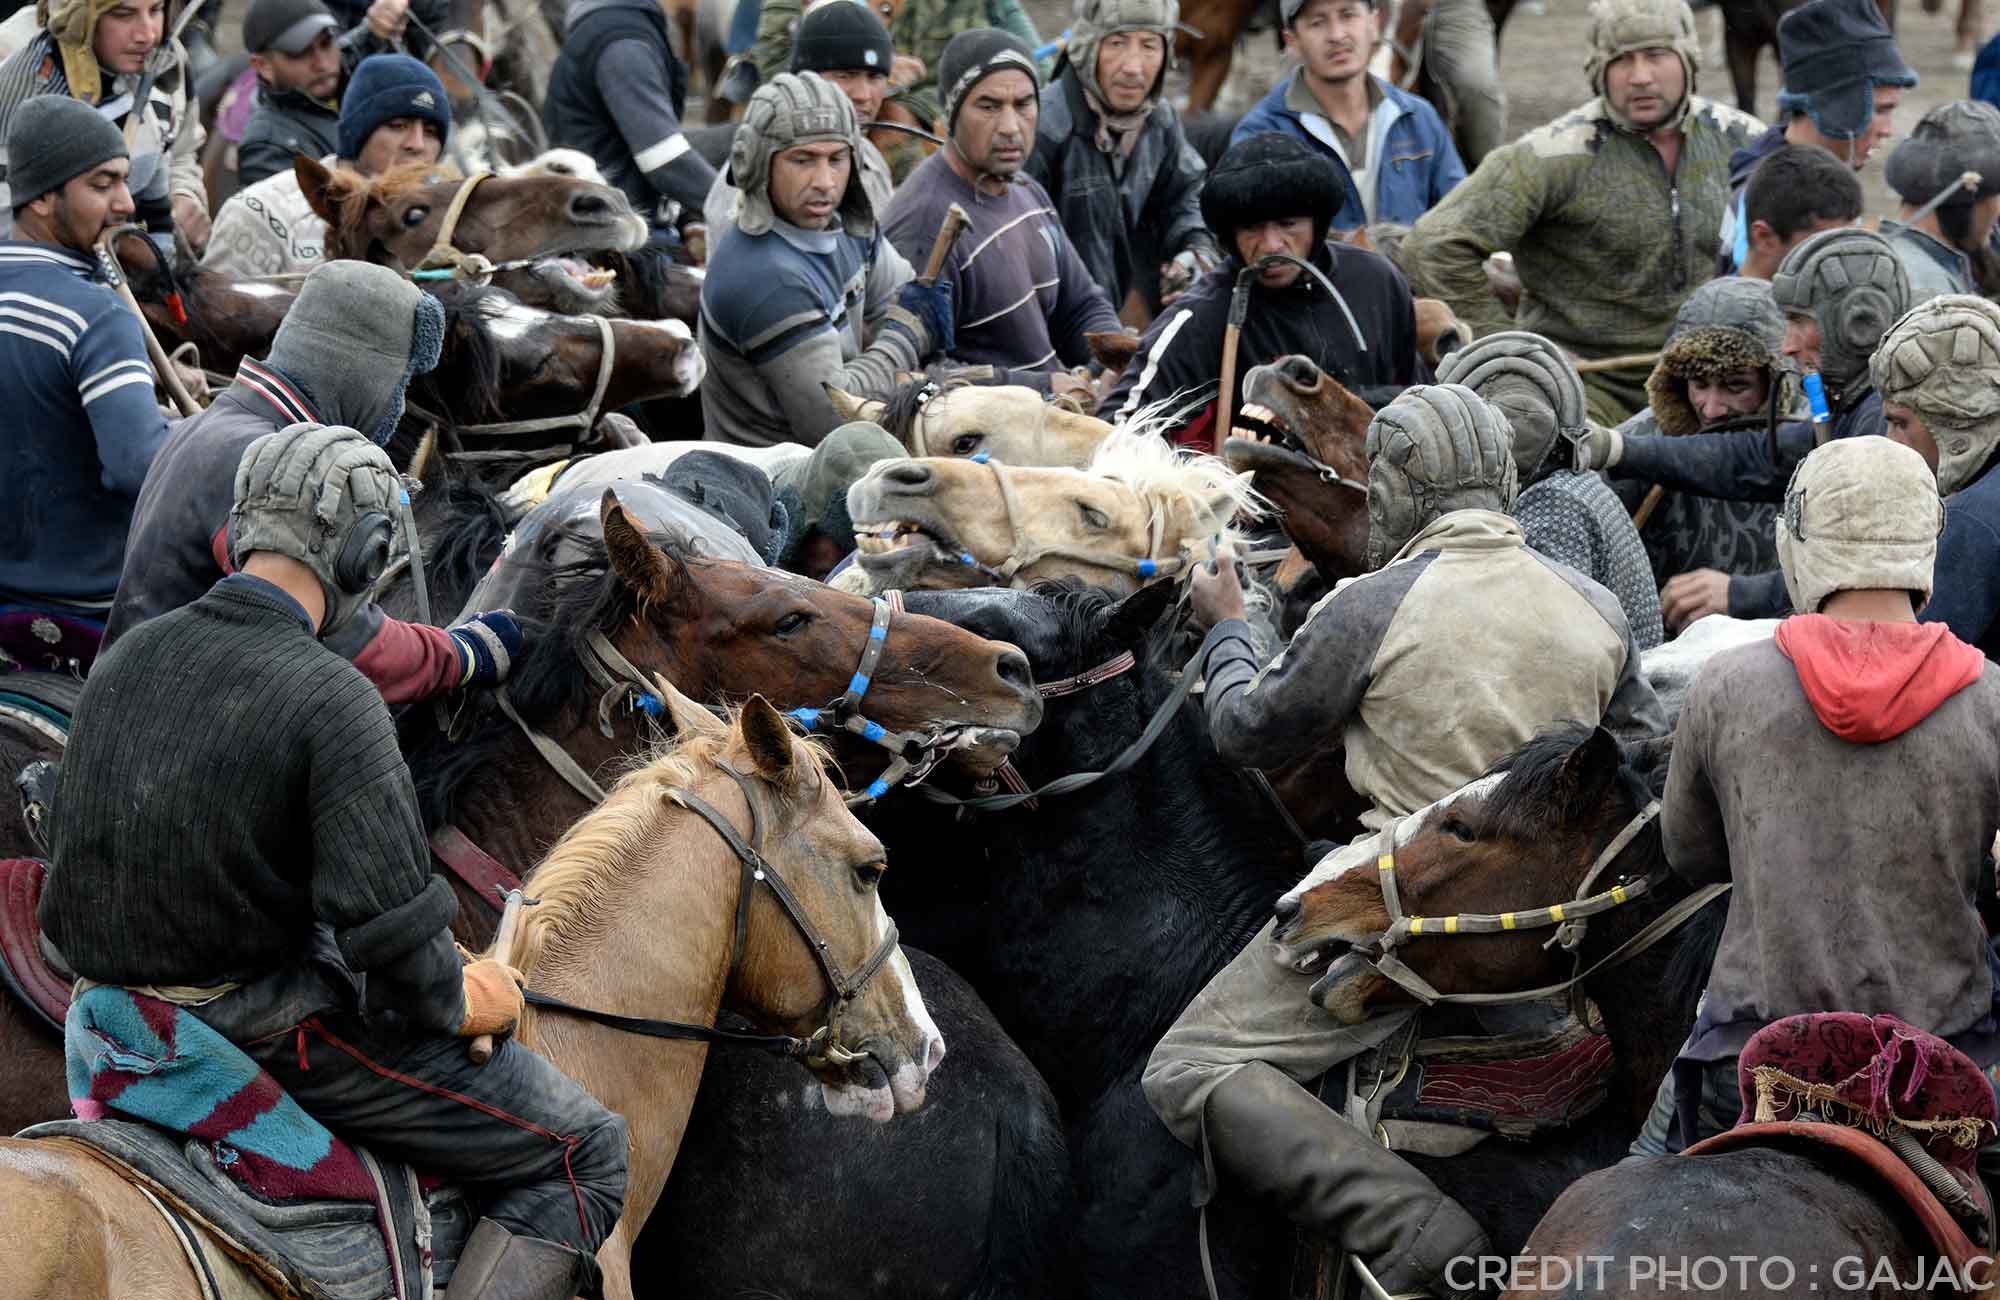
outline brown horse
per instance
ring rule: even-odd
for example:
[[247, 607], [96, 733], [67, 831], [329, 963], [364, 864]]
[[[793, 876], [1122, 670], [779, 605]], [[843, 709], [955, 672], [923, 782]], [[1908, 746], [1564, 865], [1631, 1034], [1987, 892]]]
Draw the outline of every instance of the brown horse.
[[1256, 490], [1272, 503], [1285, 534], [1330, 584], [1365, 572], [1368, 531], [1366, 434], [1374, 412], [1305, 356], [1293, 355], [1251, 370], [1244, 380], [1242, 407], [1233, 422], [1250, 437], [1233, 434], [1224, 443], [1223, 456], [1233, 469], [1253, 472]]
[[[326, 254], [329, 259], [350, 258], [375, 262], [405, 271], [418, 267], [432, 252], [442, 234], [449, 234], [449, 246], [464, 254], [478, 254], [496, 264], [522, 259], [636, 249], [646, 240], [646, 221], [633, 212], [623, 194], [608, 186], [564, 176], [529, 175], [488, 178], [476, 184], [456, 178], [433, 179], [431, 168], [414, 163], [371, 178], [347, 169], [331, 169], [300, 154], [293, 164], [308, 204], [327, 223]], [[455, 224], [446, 231], [447, 216], [462, 198]]]
[[[761, 848], [841, 970], [860, 970], [892, 930], [876, 888], [885, 868], [881, 843], [849, 814], [818, 750], [793, 736], [783, 718], [759, 697], [727, 724], [662, 686], [681, 740], [620, 781], [607, 800], [564, 835], [530, 878], [541, 905], [528, 912], [506, 958], [540, 991], [587, 1007], [639, 1007], [694, 1023], [710, 1023], [725, 1007], [779, 1033], [806, 1035], [827, 1024], [833, 996], [807, 928], [787, 915], [770, 891], [756, 891], [741, 951], [733, 950], [739, 888], [755, 888], [729, 846], [681, 800], [683, 789], [717, 808], [735, 827], [748, 828], [757, 804], [769, 829]], [[10, 1140], [0, 1143], [0, 1236], [11, 1264], [9, 1295], [20, 1297], [198, 1297], [203, 1293], [173, 1228], [130, 1183], [71, 1145]], [[608, 1297], [631, 1297], [630, 1248], [672, 1170], [706, 1057], [706, 1044], [652, 1040], [548, 1012], [524, 1019], [518, 1042], [500, 1050], [538, 1050], [628, 1120], [632, 1159], [624, 1215], [599, 1253]], [[905, 959], [896, 951], [841, 1013], [840, 1040], [858, 1059], [809, 1063], [831, 1108], [881, 1119], [916, 1109], [944, 1050]], [[211, 1240], [203, 1249], [213, 1269], [234, 1275], [228, 1294], [254, 1294], [237, 1265]]]
[[[529, 652], [508, 685], [511, 702], [526, 722], [547, 734], [588, 773], [610, 772], [644, 746], [649, 723], [630, 712], [600, 718], [601, 689], [587, 674], [590, 633], [599, 632], [643, 674], [661, 676], [697, 700], [740, 699], [760, 690], [776, 693], [784, 707], [822, 705], [842, 695], [867, 643], [875, 610], [871, 602], [777, 570], [687, 556], [653, 545], [608, 491], [601, 512], [605, 550], [579, 570], [555, 572], [519, 615], [530, 624]], [[892, 620], [863, 710], [888, 729], [962, 728], [980, 747], [954, 753], [961, 766], [990, 771], [1040, 722], [1042, 704], [1021, 651], [913, 614]], [[410, 759], [430, 823], [452, 822], [502, 864], [532, 862], [590, 803], [546, 763], [520, 729], [495, 713], [478, 722], [461, 743], [436, 735], [411, 735]], [[856, 741], [847, 775], [863, 782], [887, 759], [881, 751]], [[484, 935], [493, 923], [489, 899], [461, 914], [462, 933]]]

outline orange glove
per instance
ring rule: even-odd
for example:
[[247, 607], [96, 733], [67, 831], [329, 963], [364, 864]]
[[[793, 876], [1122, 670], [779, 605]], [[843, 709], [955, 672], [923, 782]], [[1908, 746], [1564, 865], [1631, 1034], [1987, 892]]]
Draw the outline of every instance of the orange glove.
[[491, 958], [482, 958], [468, 964], [463, 970], [463, 987], [466, 1012], [457, 1035], [461, 1037], [476, 1037], [484, 1034], [507, 1035], [514, 1030], [523, 1012], [523, 975], [514, 968]]

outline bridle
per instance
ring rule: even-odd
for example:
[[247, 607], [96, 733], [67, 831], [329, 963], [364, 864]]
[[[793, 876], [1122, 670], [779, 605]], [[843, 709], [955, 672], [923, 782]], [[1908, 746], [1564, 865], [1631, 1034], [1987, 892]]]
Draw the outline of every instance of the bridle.
[[[1580, 951], [1589, 918], [1648, 895], [1665, 882], [1665, 873], [1622, 881], [1599, 893], [1590, 893], [1597, 880], [1660, 812], [1660, 802], [1652, 799], [1626, 822], [1595, 858], [1570, 900], [1544, 907], [1493, 914], [1456, 914], [1444, 917], [1406, 916], [1397, 890], [1393, 826], [1384, 828], [1378, 841], [1377, 872], [1390, 927], [1353, 947], [1356, 955], [1369, 946], [1377, 950], [1374, 958], [1362, 957], [1366, 965], [1426, 1006], [1442, 1003], [1493, 1005], [1532, 1001], [1567, 992], [1598, 971], [1623, 963], [1653, 945], [1731, 887], [1726, 883], [1704, 886], [1672, 906], [1608, 955], [1584, 970]], [[1559, 945], [1573, 957], [1573, 973], [1569, 979], [1535, 988], [1508, 993], [1442, 993], [1395, 956], [1395, 949], [1411, 938], [1551, 928], [1557, 931], [1543, 947]]]
[[1009, 550], [1006, 559], [996, 566], [986, 565], [968, 552], [961, 551], [956, 560], [992, 580], [996, 586], [1010, 586], [1018, 573], [1048, 557], [1070, 560], [1085, 566], [1131, 575], [1145, 582], [1157, 577], [1177, 575], [1189, 565], [1186, 555], [1161, 556], [1165, 527], [1165, 511], [1152, 508], [1146, 556], [1137, 558], [1114, 552], [1077, 547], [1061, 543], [1033, 544], [1025, 538], [1020, 526], [1022, 511], [1005, 465], [982, 452], [966, 459], [989, 468], [997, 485], [1009, 533]]
[[842, 1021], [866, 986], [895, 953], [900, 938], [892, 920], [876, 950], [850, 975], [832, 954], [829, 943], [774, 864], [763, 855], [764, 817], [750, 778], [724, 764], [719, 768], [738, 785], [748, 804], [751, 826], [748, 841], [725, 815], [691, 791], [677, 786], [666, 787], [669, 795], [708, 824], [736, 856], [741, 874], [726, 988], [739, 975], [747, 945], [750, 906], [757, 885], [768, 887], [815, 959], [831, 991], [825, 1024], [808, 1037], [749, 1034], [667, 1020], [632, 1017], [586, 1008], [531, 990], [523, 995], [528, 1004], [630, 1032], [660, 1038], [736, 1043], [761, 1047], [813, 1066], [845, 1068], [862, 1061], [866, 1055], [843, 1044]]
[[[949, 449], [932, 449], [928, 442], [928, 431], [925, 421], [932, 404], [941, 400], [956, 388], [970, 386], [962, 384], [945, 387], [933, 380], [927, 380], [915, 397], [915, 407], [910, 420], [910, 455], [918, 457], [930, 456], [956, 458]], [[1046, 462], [1047, 452], [1047, 415], [1055, 399], [1045, 398], [1038, 403], [1038, 419], [1033, 451], [1039, 463]], [[991, 459], [990, 452], [981, 451], [965, 458], [985, 463]]]
[[[599, 331], [601, 350], [593, 391], [582, 410], [573, 414], [467, 425], [457, 424], [405, 398], [406, 410], [458, 436], [496, 436], [572, 429], [586, 435], [598, 422], [616, 364], [616, 343], [611, 321], [603, 316], [590, 316]], [[527, 449], [456, 450], [445, 453], [450, 459], [469, 463], [530, 461], [541, 463], [573, 453], [580, 440], [576, 437], [563, 444]]]

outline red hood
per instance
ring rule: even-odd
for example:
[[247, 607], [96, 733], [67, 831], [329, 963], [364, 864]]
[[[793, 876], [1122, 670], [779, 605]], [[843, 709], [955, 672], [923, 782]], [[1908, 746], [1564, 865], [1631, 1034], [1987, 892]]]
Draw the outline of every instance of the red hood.
[[1776, 647], [1790, 659], [1818, 719], [1837, 736], [1852, 743], [1873, 743], [1894, 738], [1918, 724], [1945, 700], [1978, 679], [1986, 660], [1980, 651], [1953, 636], [1946, 625], [1845, 620], [1812, 614], [1790, 617], [1776, 630]]

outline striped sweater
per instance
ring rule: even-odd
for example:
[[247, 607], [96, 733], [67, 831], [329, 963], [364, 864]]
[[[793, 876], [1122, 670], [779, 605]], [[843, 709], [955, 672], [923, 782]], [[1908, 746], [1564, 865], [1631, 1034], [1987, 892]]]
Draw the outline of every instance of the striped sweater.
[[94, 263], [69, 249], [23, 241], [0, 241], [0, 409], [5, 409], [11, 433], [0, 445], [0, 589], [33, 604], [38, 598], [88, 605], [106, 604], [116, 588], [134, 503], [151, 461], [167, 434], [167, 422], [154, 400], [154, 378], [138, 323], [111, 289], [94, 278]]

